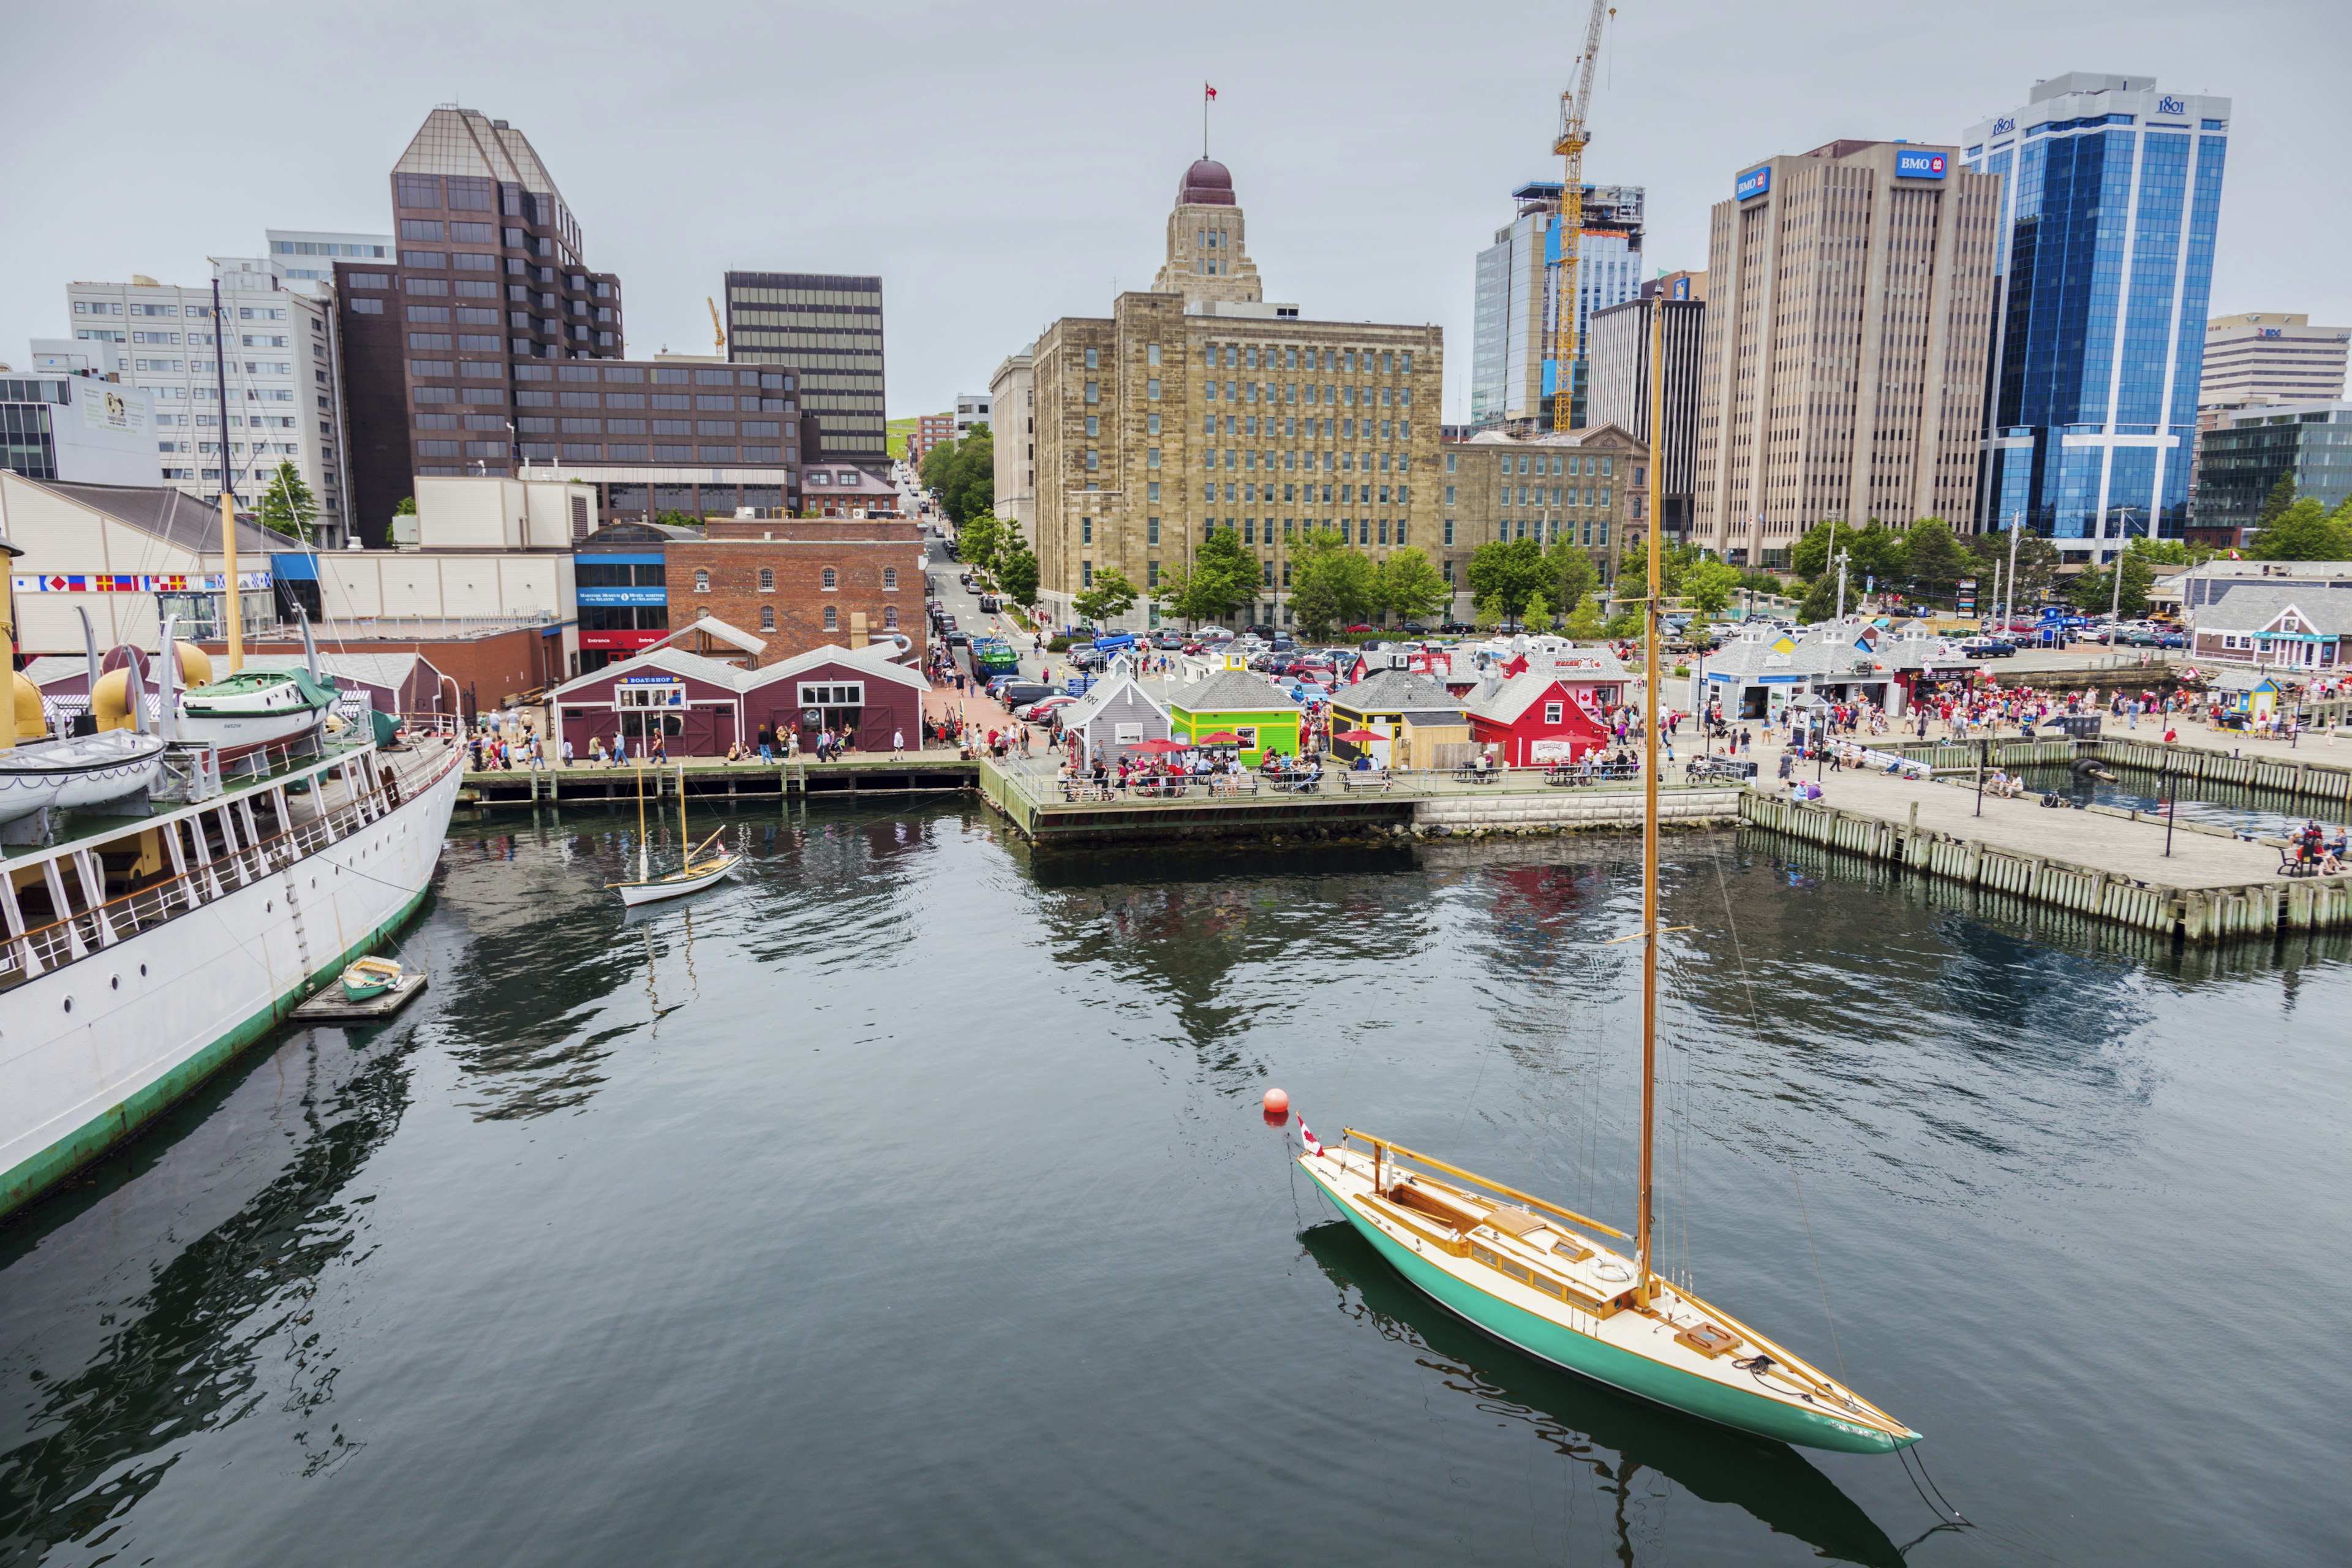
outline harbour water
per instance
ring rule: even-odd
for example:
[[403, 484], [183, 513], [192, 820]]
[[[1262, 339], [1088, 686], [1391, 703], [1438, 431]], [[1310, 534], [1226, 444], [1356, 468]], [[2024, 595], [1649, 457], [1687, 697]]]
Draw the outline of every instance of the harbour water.
[[2338, 1306], [2352, 1283], [2352, 1208], [2345, 1204], [2352, 942], [2338, 935], [2175, 955], [2053, 918], [2030, 926], [1969, 913], [1964, 895], [1728, 833], [1669, 839], [1666, 980], [1661, 1164], [1663, 1261], [1921, 1430], [1932, 1479], [1969, 1522], [1942, 1525], [1898, 1460], [1794, 1453], [1696, 1425], [1530, 1363], [1422, 1301], [1307, 1193], [1256, 1101], [1277, 1082], [1322, 1136], [1361, 1126], [1624, 1224], [1632, 1213], [1638, 955], [1638, 848], [1630, 837], [1308, 851], [1249, 847], [1034, 855], [963, 805], [745, 815], [740, 886], [625, 916], [601, 889], [633, 859], [633, 819], [590, 809], [456, 831], [435, 902], [404, 943], [433, 988], [389, 1027], [302, 1032], [254, 1055], [136, 1146], [0, 1236], [0, 1563], [1948, 1563], [2344, 1562], [2352, 1543], [2341, 1495], [2352, 1408]]

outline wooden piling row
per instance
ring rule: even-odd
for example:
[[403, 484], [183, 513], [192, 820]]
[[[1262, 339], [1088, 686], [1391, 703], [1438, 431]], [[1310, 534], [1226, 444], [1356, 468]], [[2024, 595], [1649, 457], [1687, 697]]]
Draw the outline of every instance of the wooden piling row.
[[2187, 889], [2146, 884], [2120, 874], [2045, 858], [2025, 857], [1982, 843], [1870, 816], [1750, 792], [1741, 798], [1741, 821], [1799, 840], [2080, 916], [2197, 943], [2352, 925], [2352, 885], [2341, 879], [2268, 879], [2233, 887]]

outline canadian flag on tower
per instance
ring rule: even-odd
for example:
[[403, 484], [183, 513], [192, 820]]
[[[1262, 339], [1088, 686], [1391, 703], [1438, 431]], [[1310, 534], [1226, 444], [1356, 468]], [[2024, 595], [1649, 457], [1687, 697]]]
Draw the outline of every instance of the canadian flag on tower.
[[1214, 100], [1217, 96], [1217, 92], [1213, 86], [1209, 85], [1204, 82], [1204, 100]]

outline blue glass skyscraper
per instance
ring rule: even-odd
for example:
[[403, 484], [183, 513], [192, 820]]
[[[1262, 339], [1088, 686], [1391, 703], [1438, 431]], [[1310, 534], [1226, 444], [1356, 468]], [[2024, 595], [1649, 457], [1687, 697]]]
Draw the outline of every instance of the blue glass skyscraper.
[[1991, 531], [2021, 524], [2052, 538], [2071, 559], [2106, 559], [2128, 535], [2179, 536], [2184, 526], [2211, 269], [2231, 108], [2229, 99], [2164, 94], [2150, 78], [2075, 72], [2036, 84], [2025, 107], [1973, 125], [1962, 137], [1966, 166], [2001, 176], [1999, 262], [1978, 526]]

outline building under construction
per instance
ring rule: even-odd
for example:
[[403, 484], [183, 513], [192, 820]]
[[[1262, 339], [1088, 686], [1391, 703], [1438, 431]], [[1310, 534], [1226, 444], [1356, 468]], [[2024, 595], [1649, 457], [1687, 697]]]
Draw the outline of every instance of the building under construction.
[[[1517, 214], [1478, 257], [1469, 423], [1475, 429], [1514, 429], [1522, 434], [1556, 427], [1551, 398], [1558, 380], [1551, 300], [1559, 277], [1560, 181], [1525, 184], [1512, 193]], [[1576, 249], [1577, 343], [1583, 342], [1592, 312], [1637, 298], [1643, 274], [1643, 188], [1637, 186], [1585, 186], [1581, 231]], [[1580, 348], [1573, 357], [1570, 427], [1583, 426], [1588, 357]]]

